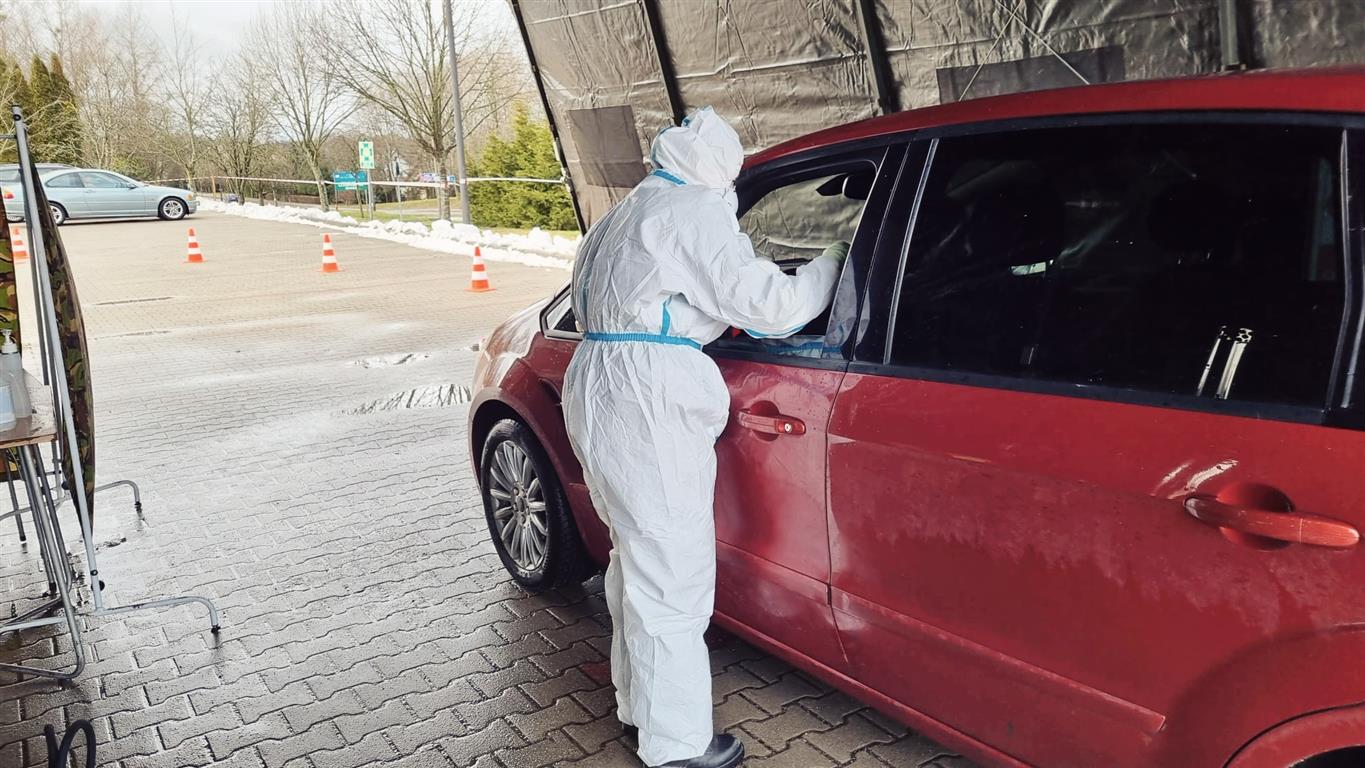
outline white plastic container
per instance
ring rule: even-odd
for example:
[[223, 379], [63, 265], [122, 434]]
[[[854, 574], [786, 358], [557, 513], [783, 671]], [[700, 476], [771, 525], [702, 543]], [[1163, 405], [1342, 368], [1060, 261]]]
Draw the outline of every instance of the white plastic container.
[[6, 430], [12, 427], [16, 424], [16, 416], [9, 386], [5, 383], [0, 383], [0, 430]]
[[12, 413], [19, 418], [26, 418], [32, 414], [31, 401], [27, 388], [22, 360], [17, 344], [12, 339], [12, 331], [8, 329], [0, 329], [0, 334], [3, 334], [4, 340], [0, 347], [0, 382], [8, 386]]

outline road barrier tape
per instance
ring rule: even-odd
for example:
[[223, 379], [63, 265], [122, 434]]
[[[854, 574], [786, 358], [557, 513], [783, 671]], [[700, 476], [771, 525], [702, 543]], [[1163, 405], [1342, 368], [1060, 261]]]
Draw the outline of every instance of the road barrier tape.
[[[367, 184], [374, 186], [430, 188], [439, 188], [457, 186], [458, 182], [443, 184], [435, 182], [405, 181], [385, 181], [373, 180], [365, 182], [343, 182], [348, 187]], [[497, 182], [511, 182], [553, 184], [566, 184], [567, 180], [562, 178], [492, 177], [468, 177], [464, 180], [468, 183]], [[200, 181], [215, 179], [278, 183], [313, 186], [318, 185], [316, 180], [271, 178], [267, 177], [244, 177], [216, 176], [214, 177], [194, 177]], [[157, 184], [173, 182], [188, 182], [189, 178], [180, 177], [152, 180], [146, 183]], [[325, 178], [322, 184], [335, 187], [336, 183]]]

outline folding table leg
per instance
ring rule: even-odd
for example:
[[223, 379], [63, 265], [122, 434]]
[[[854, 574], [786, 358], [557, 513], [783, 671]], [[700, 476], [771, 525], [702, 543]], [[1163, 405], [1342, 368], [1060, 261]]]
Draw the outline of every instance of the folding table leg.
[[17, 494], [14, 488], [12, 475], [9, 464], [8, 452], [0, 452], [0, 461], [4, 462], [5, 479], [8, 487], [12, 502], [12, 511], [6, 515], [0, 515], [0, 519], [6, 516], [13, 516], [16, 524], [20, 542], [26, 542], [27, 538], [19, 505]]
[[[73, 679], [83, 671], [86, 661], [82, 634], [72, 601], [72, 580], [69, 560], [65, 556], [65, 544], [60, 538], [56, 521], [56, 508], [46, 484], [38, 474], [42, 457], [32, 455], [38, 450], [33, 446], [23, 446], [17, 449], [21, 474], [31, 508], [34, 512], [35, 527], [45, 561], [51, 561], [49, 570], [55, 575], [56, 597], [61, 606], [65, 623], [69, 631], [76, 660], [73, 668], [68, 671], [46, 669], [14, 664], [0, 664], [0, 670], [22, 675], [67, 680]], [[1, 632], [55, 623], [50, 619], [22, 623], [13, 623], [0, 627]]]

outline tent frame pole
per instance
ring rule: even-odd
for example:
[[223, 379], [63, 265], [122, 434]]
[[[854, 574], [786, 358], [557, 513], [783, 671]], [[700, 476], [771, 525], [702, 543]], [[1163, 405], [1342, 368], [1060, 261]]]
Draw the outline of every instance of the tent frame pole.
[[889, 61], [886, 50], [884, 36], [877, 16], [875, 0], [858, 0], [859, 14], [863, 29], [868, 58], [877, 95], [878, 105], [883, 115], [900, 111], [899, 94], [892, 81]]
[[1219, 0], [1218, 6], [1219, 16], [1219, 32], [1222, 67], [1225, 71], [1246, 69], [1247, 65], [1241, 54], [1241, 35], [1239, 13], [1237, 0]]
[[659, 72], [675, 125], [681, 124], [686, 114], [685, 108], [678, 89], [676, 75], [668, 50], [659, 15], [657, 0], [641, 0], [645, 21], [655, 49]]

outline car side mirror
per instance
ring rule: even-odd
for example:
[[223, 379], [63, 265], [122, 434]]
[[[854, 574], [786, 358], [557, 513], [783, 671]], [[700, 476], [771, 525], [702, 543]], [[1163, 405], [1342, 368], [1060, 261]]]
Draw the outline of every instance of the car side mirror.
[[127, 189], [134, 189], [138, 188], [139, 185], [132, 183], [127, 183], [123, 186]]

